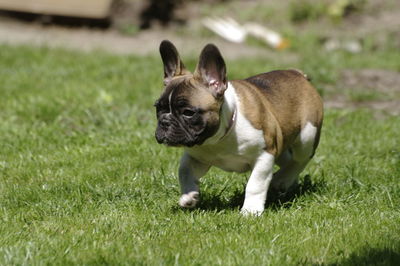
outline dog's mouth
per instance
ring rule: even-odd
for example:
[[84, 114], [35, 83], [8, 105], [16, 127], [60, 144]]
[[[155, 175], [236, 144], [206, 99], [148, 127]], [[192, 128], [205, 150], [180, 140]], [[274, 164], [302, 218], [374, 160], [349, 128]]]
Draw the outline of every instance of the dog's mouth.
[[159, 122], [155, 134], [158, 143], [173, 147], [192, 147], [196, 145], [201, 145], [205, 139], [203, 134], [206, 127], [202, 127], [197, 129], [187, 126], [183, 125], [181, 121], [173, 120], [168, 124], [164, 124]]
[[181, 137], [176, 137], [172, 138], [168, 137], [165, 135], [161, 135], [156, 132], [155, 136], [158, 143], [161, 144], [171, 147], [192, 147], [198, 143], [195, 138], [185, 139], [187, 138]]
[[197, 144], [193, 141], [189, 142], [180, 142], [170, 141], [166, 139], [164, 139], [164, 140], [160, 142], [160, 140], [158, 143], [165, 145], [169, 147], [192, 147]]

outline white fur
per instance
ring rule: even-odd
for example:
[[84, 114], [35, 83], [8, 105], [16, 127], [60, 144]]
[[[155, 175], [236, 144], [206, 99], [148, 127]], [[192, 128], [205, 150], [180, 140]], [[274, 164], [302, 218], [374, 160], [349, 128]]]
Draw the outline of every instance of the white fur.
[[[180, 172], [180, 182], [182, 190], [182, 195], [179, 202], [180, 206], [189, 208], [194, 206], [198, 200], [199, 191], [198, 182], [199, 178], [205, 174], [211, 165], [215, 166], [227, 171], [244, 172], [252, 169], [252, 173], [247, 184], [245, 201], [242, 209], [242, 213], [259, 215], [263, 212], [267, 191], [272, 178], [272, 174], [274, 161], [274, 156], [264, 151], [265, 143], [262, 130], [255, 129], [240, 111], [240, 102], [238, 97], [232, 84], [228, 83], [228, 88], [225, 93], [225, 100], [222, 107], [220, 127], [216, 134], [201, 145], [186, 149], [181, 161]], [[228, 135], [224, 136], [235, 109], [237, 113], [234, 128]]]
[[268, 189], [273, 175], [274, 156], [264, 151], [257, 159], [246, 187], [245, 200], [241, 212], [246, 215], [251, 214], [256, 215], [260, 215], [264, 211], [264, 207]]
[[171, 102], [173, 92], [175, 91], [173, 90], [172, 89], [168, 97], [169, 105], [169, 114], [173, 113], [172, 112], [172, 108], [171, 104], [172, 100]]
[[313, 152], [315, 139], [317, 134], [317, 127], [313, 126], [311, 122], [307, 122], [305, 126], [303, 128], [300, 133], [301, 153], [299, 148], [296, 155], [296, 152], [295, 155], [303, 157], [310, 157]]
[[317, 131], [317, 127], [313, 126], [311, 122], [307, 122], [303, 129], [301, 130], [300, 137], [300, 141], [304, 144], [309, 144], [311, 143], [313, 145]]

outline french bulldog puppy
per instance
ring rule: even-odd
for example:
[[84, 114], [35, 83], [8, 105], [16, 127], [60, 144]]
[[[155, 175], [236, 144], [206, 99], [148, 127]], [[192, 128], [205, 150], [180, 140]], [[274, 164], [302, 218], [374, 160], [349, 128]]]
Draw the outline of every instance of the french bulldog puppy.
[[[185, 148], [180, 162], [179, 177], [182, 194], [179, 201], [180, 207], [193, 208], [199, 200], [199, 180], [213, 166], [229, 171], [240, 172], [252, 171], [245, 189], [245, 199], [241, 210], [243, 214], [259, 215], [263, 212], [268, 190], [270, 186], [279, 191], [284, 191], [297, 183], [298, 177], [314, 154], [319, 142], [323, 116], [323, 103], [315, 88], [310, 84], [303, 73], [297, 70], [277, 70], [257, 75], [241, 80], [227, 81], [225, 62], [216, 46], [212, 44], [206, 45], [200, 54], [199, 61], [194, 73], [189, 72], [182, 62], [175, 46], [170, 41], [163, 41], [159, 47], [164, 67], [164, 90], [155, 104], [158, 122], [155, 134], [158, 143]], [[273, 174], [274, 163], [279, 166], [279, 170]]]

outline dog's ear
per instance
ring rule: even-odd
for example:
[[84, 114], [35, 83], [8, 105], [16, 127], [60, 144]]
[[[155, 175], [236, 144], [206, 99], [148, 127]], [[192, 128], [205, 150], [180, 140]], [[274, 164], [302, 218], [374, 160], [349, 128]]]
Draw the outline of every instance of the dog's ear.
[[215, 98], [221, 98], [227, 88], [226, 68], [224, 60], [216, 46], [212, 44], [207, 44], [203, 49], [200, 55], [198, 64], [195, 71], [194, 76], [202, 82], [208, 87]]
[[181, 60], [178, 52], [176, 48], [170, 41], [166, 40], [162, 41], [159, 48], [163, 63], [164, 67], [164, 84], [166, 85], [170, 82], [173, 77], [190, 73], [185, 67]]

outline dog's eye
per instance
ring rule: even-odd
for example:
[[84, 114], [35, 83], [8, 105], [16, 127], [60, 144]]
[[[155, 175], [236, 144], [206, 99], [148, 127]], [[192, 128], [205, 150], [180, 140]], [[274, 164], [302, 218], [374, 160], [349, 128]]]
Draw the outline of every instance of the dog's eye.
[[185, 109], [182, 114], [187, 117], [192, 117], [196, 112], [190, 109]]

